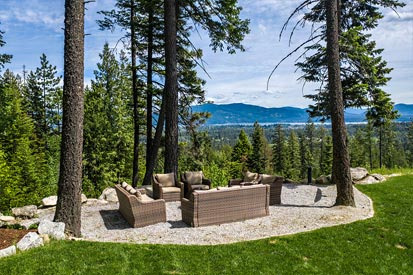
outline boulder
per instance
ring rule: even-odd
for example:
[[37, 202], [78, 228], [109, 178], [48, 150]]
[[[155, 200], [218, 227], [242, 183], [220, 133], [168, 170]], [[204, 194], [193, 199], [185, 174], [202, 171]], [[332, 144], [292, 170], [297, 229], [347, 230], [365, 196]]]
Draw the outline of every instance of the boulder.
[[13, 245], [13, 246], [8, 247], [4, 249], [0, 250], [0, 258], [16, 254], [16, 246]]
[[15, 217], [30, 218], [34, 218], [37, 214], [37, 206], [33, 205], [26, 205], [28, 206], [12, 208], [12, 212]]
[[87, 199], [86, 195], [82, 193], [81, 196], [81, 202], [83, 203], [87, 202], [88, 199]]
[[383, 175], [379, 174], [371, 174], [370, 176], [374, 177], [374, 178], [380, 182], [385, 181], [386, 179]]
[[41, 202], [43, 207], [49, 207], [56, 206], [58, 197], [56, 196], [48, 196], [50, 197], [43, 198]]
[[6, 222], [6, 223], [10, 222], [14, 222], [15, 220], [16, 219], [12, 216], [0, 216], [0, 222]]
[[38, 234], [33, 232], [28, 232], [17, 244], [17, 248], [22, 251], [23, 251], [36, 247], [42, 246], [43, 244], [43, 240]]
[[315, 181], [316, 184], [331, 184], [331, 177], [330, 175], [326, 176], [327, 175], [322, 175], [318, 177]]
[[38, 227], [38, 233], [42, 235], [45, 234], [49, 235], [52, 238], [57, 240], [61, 240], [65, 239], [65, 231], [64, 233], [65, 228], [65, 224], [62, 222], [53, 222], [48, 220], [45, 220], [41, 221]]
[[87, 199], [86, 205], [99, 205], [108, 204], [108, 201], [101, 199], [97, 199], [91, 198], [93, 199]]
[[101, 201], [102, 199], [111, 202], [118, 202], [118, 198], [116, 192], [117, 191], [113, 188], [109, 187], [105, 189], [104, 189], [101, 196], [99, 198]]
[[371, 174], [373, 175], [368, 175], [368, 176], [361, 180], [356, 182], [358, 184], [372, 184], [381, 182], [385, 180], [385, 179], [382, 175], [378, 174]]
[[361, 180], [367, 176], [368, 174], [368, 173], [367, 169], [360, 167], [356, 167], [358, 168], [350, 168], [350, 170], [351, 176], [353, 181], [357, 181]]

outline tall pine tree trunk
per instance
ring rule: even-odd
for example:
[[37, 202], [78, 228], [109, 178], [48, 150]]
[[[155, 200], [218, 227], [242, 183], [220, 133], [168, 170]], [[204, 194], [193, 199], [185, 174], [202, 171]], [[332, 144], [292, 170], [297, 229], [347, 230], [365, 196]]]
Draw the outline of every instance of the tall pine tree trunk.
[[134, 143], [133, 148], [134, 152], [133, 159], [133, 165], [132, 186], [136, 187], [139, 179], [138, 175], [139, 169], [139, 116], [138, 95], [137, 78], [136, 55], [137, 50], [136, 47], [135, 22], [134, 23], [135, 13], [135, 9], [134, 0], [130, 0], [130, 19], [131, 41], [132, 77], [133, 106], [134, 133]]
[[178, 169], [178, 96], [177, 73], [177, 20], [176, 15], [177, 7], [176, 0], [164, 0], [165, 20], [165, 44], [166, 68], [165, 87], [166, 91], [164, 101], [165, 99], [165, 123], [165, 162], [164, 169], [166, 173], [174, 172], [176, 177]]
[[350, 164], [346, 138], [347, 136], [344, 118], [344, 110], [342, 89], [340, 75], [339, 41], [338, 8], [338, 0], [326, 0], [327, 22], [327, 52], [328, 74], [328, 82], [330, 101], [330, 106], [332, 127], [333, 149], [332, 181], [337, 185], [337, 192], [336, 205], [355, 206], [352, 182], [350, 171]]
[[153, 83], [153, 40], [153, 12], [152, 1], [150, 1], [148, 5], [148, 17], [149, 22], [148, 29], [148, 46], [147, 51], [148, 49], [147, 59], [148, 57], [147, 64], [147, 100], [146, 104], [147, 108], [146, 127], [146, 134], [147, 138], [146, 147], [146, 170], [148, 170], [151, 160], [152, 146], [153, 141], [152, 134], [152, 125], [153, 107], [152, 109], [153, 101], [153, 91], [152, 87]]
[[66, 226], [66, 233], [79, 238], [81, 234], [81, 198], [82, 176], [82, 156], [83, 134], [83, 115], [84, 111], [83, 106], [84, 68], [84, 4], [83, 0], [65, 0], [65, 31], [64, 54], [64, 82], [63, 105], [63, 120], [61, 150], [60, 170], [58, 192], [58, 198], [54, 220], [60, 222], [64, 222]]

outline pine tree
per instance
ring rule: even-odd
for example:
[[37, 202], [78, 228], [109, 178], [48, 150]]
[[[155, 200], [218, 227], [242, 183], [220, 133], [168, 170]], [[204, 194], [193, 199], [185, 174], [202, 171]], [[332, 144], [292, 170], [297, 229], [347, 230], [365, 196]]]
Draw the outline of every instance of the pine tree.
[[130, 163], [132, 163], [129, 152], [132, 150], [133, 142], [132, 131], [133, 119], [132, 112], [129, 107], [131, 91], [129, 72], [125, 59], [118, 61], [106, 42], [100, 55], [101, 62], [97, 64], [98, 69], [94, 71], [95, 76], [90, 89], [86, 89], [85, 94], [84, 144], [83, 155], [84, 153], [84, 191], [89, 195], [95, 196], [101, 193], [103, 189], [111, 185], [116, 182], [130, 178]]
[[1, 174], [5, 179], [2, 183], [2, 187], [0, 191], [3, 193], [0, 199], [0, 206], [6, 210], [15, 207], [30, 204], [38, 204], [41, 196], [45, 194], [43, 185], [45, 174], [45, 159], [44, 155], [38, 146], [39, 143], [35, 134], [33, 121], [27, 115], [22, 108], [22, 100], [21, 93], [16, 84], [17, 81], [10, 72], [3, 79], [0, 89], [0, 102], [2, 102], [0, 109], [0, 137], [1, 165], [5, 168]]
[[248, 169], [247, 165], [249, 157], [252, 151], [252, 146], [247, 135], [246, 134], [244, 130], [241, 130], [236, 144], [235, 145], [232, 150], [231, 156], [231, 160], [234, 162], [241, 163], [241, 170], [243, 171]]
[[288, 178], [295, 180], [299, 180], [300, 178], [301, 165], [300, 156], [300, 150], [299, 141], [297, 135], [295, 131], [291, 131], [289, 136], [288, 141], [287, 160], [285, 170], [285, 176]]
[[282, 175], [285, 173], [286, 169], [286, 165], [287, 157], [286, 155], [287, 149], [284, 131], [282, 128], [282, 124], [281, 126], [280, 124], [275, 127], [273, 137], [273, 142], [272, 140], [273, 145], [272, 152], [272, 160], [273, 168], [274, 172]]
[[367, 164], [367, 159], [368, 155], [366, 151], [368, 147], [365, 139], [364, 133], [361, 129], [357, 129], [356, 133], [350, 139], [350, 154], [351, 166], [354, 167], [365, 167]]
[[62, 100], [60, 87], [58, 86], [61, 80], [61, 76], [56, 76], [57, 72], [56, 66], [51, 65], [47, 59], [46, 55], [42, 54], [40, 58], [40, 67], [36, 68], [36, 72], [30, 72], [27, 79], [27, 84], [28, 88], [26, 93], [26, 102], [29, 113], [36, 123], [36, 128], [39, 138], [46, 140], [51, 133], [51, 130], [59, 127], [60, 120], [61, 100]]
[[258, 122], [254, 122], [254, 131], [252, 135], [252, 150], [248, 160], [248, 165], [250, 170], [256, 173], [264, 173], [266, 169], [267, 158], [266, 153], [266, 147], [269, 145], [265, 137], [263, 128], [259, 124]]
[[[4, 64], [9, 63], [12, 58], [12, 55], [8, 54], [0, 54], [0, 73], [3, 68], [4, 68]], [[3, 47], [6, 43], [3, 39], [3, 37], [4, 31], [1, 31], [0, 29], [0, 48]]]
[[408, 123], [407, 144], [407, 161], [410, 168], [413, 168], [413, 121], [411, 121]]

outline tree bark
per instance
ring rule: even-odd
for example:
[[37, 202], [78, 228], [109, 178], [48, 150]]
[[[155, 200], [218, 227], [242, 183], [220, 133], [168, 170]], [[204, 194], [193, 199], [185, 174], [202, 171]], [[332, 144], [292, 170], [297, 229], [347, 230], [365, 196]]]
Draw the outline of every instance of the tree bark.
[[166, 173], [174, 172], [176, 177], [178, 169], [178, 96], [177, 73], [177, 20], [176, 15], [177, 7], [176, 0], [164, 0], [165, 36], [165, 46], [166, 68], [165, 87], [166, 91], [165, 96], [165, 144], [165, 162], [164, 169]]
[[147, 97], [146, 104], [147, 108], [146, 127], [146, 134], [147, 138], [146, 147], [146, 170], [148, 170], [151, 160], [152, 146], [153, 142], [152, 133], [152, 125], [153, 119], [152, 121], [153, 111], [153, 92], [152, 88], [153, 82], [153, 39], [153, 11], [152, 2], [150, 2], [148, 6], [149, 21], [148, 32], [148, 46], [147, 51], [148, 49], [147, 72]]
[[[151, 177], [153, 173], [157, 159], [158, 153], [159, 148], [161, 144], [161, 140], [165, 121], [165, 101], [163, 98], [161, 105], [161, 107], [158, 120], [154, 138], [152, 144], [150, 152], [150, 157], [146, 165], [146, 170], [143, 182], [144, 185], [150, 185], [151, 183]], [[163, 94], [165, 95], [165, 90]]]
[[83, 0], [65, 0], [65, 31], [64, 54], [63, 122], [62, 131], [61, 154], [58, 193], [58, 198], [54, 220], [58, 222], [64, 222], [66, 226], [66, 233], [79, 238], [81, 234], [81, 198], [82, 176], [83, 122], [83, 117], [84, 109], [83, 105], [84, 75], [84, 4]]
[[134, 152], [133, 159], [133, 165], [132, 186], [136, 188], [139, 178], [139, 118], [138, 94], [137, 83], [137, 78], [136, 55], [137, 50], [136, 47], [135, 22], [134, 21], [135, 13], [135, 9], [134, 0], [130, 0], [130, 18], [131, 40], [131, 45], [132, 79], [133, 103], [133, 109], [134, 131], [134, 144], [133, 148]]
[[347, 136], [346, 127], [344, 119], [344, 111], [342, 87], [341, 83], [340, 74], [339, 41], [338, 10], [338, 0], [326, 0], [327, 22], [327, 52], [328, 74], [328, 82], [330, 101], [330, 106], [332, 127], [333, 153], [332, 182], [337, 185], [337, 192], [336, 205], [355, 206], [352, 182], [351, 177], [349, 155], [347, 144]]

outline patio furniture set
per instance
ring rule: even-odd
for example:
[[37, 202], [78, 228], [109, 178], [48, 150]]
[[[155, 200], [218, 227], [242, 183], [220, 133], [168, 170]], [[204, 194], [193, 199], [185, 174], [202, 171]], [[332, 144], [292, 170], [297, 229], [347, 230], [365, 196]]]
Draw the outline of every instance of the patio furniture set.
[[166, 202], [175, 201], [181, 201], [182, 220], [187, 224], [193, 227], [226, 223], [261, 217], [269, 215], [269, 205], [280, 204], [283, 177], [246, 172], [243, 179], [233, 179], [229, 181], [228, 187], [218, 187], [211, 190], [211, 181], [205, 178], [202, 172], [186, 172], [181, 174], [181, 180], [177, 182], [173, 173], [165, 174], [154, 174], [152, 180], [152, 186], [147, 186], [136, 189], [126, 183], [118, 184], [115, 187], [119, 201], [119, 212], [132, 227], [141, 227], [161, 222], [166, 222]]

